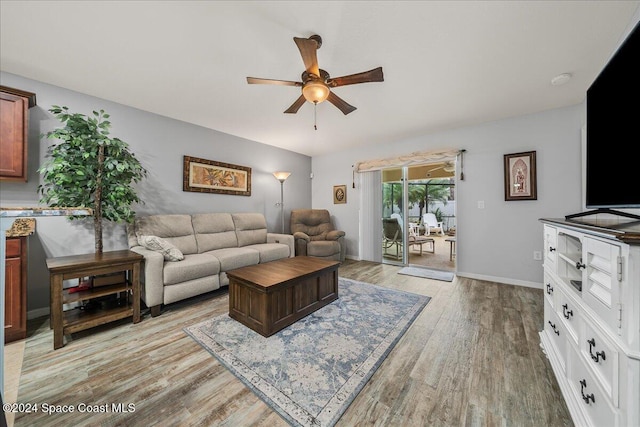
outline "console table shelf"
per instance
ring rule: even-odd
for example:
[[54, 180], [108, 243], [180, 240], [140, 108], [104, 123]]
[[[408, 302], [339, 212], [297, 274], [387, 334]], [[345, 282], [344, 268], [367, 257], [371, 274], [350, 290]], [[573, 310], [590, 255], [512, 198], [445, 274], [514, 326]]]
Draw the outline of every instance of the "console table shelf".
[[128, 283], [124, 283], [120, 284], [112, 285], [98, 287], [72, 293], [67, 290], [63, 290], [63, 303], [67, 304], [84, 301], [123, 292], [128, 292], [132, 291], [132, 286]]
[[[138, 323], [140, 319], [140, 269], [143, 256], [127, 250], [98, 253], [52, 258], [46, 260], [50, 275], [51, 307], [51, 325], [54, 332], [54, 350], [64, 346], [64, 335], [74, 333], [117, 320], [132, 317], [133, 323]], [[125, 272], [130, 276], [125, 283], [96, 287], [74, 293], [70, 293], [63, 288], [63, 281], [91, 276], [108, 274]], [[71, 303], [80, 302], [110, 295], [119, 295], [118, 301], [122, 304], [114, 307], [105, 307], [87, 311], [76, 308], [64, 312], [63, 305]]]
[[107, 323], [133, 316], [133, 309], [130, 305], [124, 307], [105, 309], [97, 309], [89, 312], [77, 309], [68, 310], [64, 312], [64, 329], [65, 333], [74, 333]]

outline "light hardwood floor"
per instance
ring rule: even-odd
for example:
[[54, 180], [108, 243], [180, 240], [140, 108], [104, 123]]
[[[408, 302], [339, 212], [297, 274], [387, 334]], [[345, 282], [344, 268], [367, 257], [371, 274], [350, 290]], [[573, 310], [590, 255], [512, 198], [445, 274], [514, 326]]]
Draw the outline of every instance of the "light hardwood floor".
[[[573, 425], [548, 362], [540, 348], [538, 334], [543, 322], [543, 292], [539, 290], [460, 278], [447, 282], [398, 275], [396, 266], [347, 260], [340, 268], [341, 276], [431, 296], [430, 302], [338, 422], [337, 426], [556, 426]], [[58, 426], [62, 425], [191, 426], [287, 426], [285, 422], [208, 353], [183, 332], [184, 327], [228, 311], [228, 292], [225, 288], [211, 294], [167, 307], [159, 317], [152, 318], [147, 313], [137, 325], [123, 322], [74, 335], [63, 348], [53, 351], [53, 336], [46, 318], [30, 322], [30, 336], [26, 339], [17, 402], [57, 405], [89, 405], [135, 404], [135, 412], [119, 413], [25, 414], [16, 414], [15, 426]]]

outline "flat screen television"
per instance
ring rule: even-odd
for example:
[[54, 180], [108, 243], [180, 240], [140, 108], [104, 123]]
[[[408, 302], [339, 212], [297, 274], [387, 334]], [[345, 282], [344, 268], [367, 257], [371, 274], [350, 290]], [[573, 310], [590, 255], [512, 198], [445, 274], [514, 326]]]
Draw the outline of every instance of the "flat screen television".
[[591, 209], [616, 208], [640, 208], [640, 157], [636, 154], [640, 145], [640, 23], [638, 23], [589, 88], [586, 97], [587, 116], [586, 135], [586, 207]]

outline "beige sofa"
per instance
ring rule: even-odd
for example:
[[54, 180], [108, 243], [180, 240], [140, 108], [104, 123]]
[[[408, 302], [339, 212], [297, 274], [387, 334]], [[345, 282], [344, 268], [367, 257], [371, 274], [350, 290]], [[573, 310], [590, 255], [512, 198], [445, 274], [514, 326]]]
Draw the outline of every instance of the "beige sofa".
[[[143, 300], [150, 309], [153, 317], [160, 314], [162, 304], [169, 304], [175, 302], [217, 289], [228, 284], [227, 271], [246, 266], [295, 256], [293, 235], [268, 233], [264, 215], [257, 213], [206, 213], [189, 215], [173, 214], [138, 217], [128, 227], [128, 242], [131, 250], [144, 256], [143, 270], [141, 274]], [[162, 247], [156, 247], [159, 240]]]

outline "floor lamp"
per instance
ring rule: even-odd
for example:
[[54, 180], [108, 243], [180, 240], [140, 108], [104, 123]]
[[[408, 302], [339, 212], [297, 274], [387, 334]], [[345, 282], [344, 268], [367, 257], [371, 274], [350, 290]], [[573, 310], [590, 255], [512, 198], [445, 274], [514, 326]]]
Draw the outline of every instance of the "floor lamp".
[[273, 174], [275, 178], [279, 181], [280, 181], [281, 187], [281, 193], [280, 202], [275, 205], [279, 205], [281, 210], [282, 231], [283, 235], [285, 231], [284, 222], [284, 215], [283, 192], [283, 185], [285, 181], [291, 174], [290, 172], [274, 172]]

